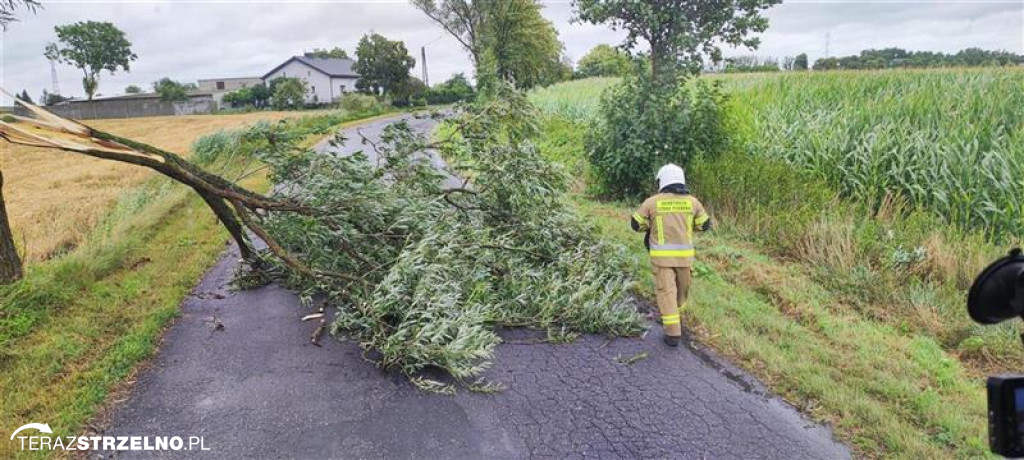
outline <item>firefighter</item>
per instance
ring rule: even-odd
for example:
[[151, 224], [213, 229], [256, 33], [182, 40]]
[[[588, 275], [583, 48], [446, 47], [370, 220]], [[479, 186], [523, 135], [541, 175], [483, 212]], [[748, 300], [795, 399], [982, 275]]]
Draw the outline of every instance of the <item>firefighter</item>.
[[692, 277], [691, 269], [695, 255], [693, 235], [695, 231], [708, 231], [711, 226], [711, 220], [701, 204], [687, 189], [684, 171], [676, 164], [668, 164], [659, 169], [656, 178], [659, 192], [647, 199], [631, 217], [631, 226], [634, 231], [645, 232], [645, 242], [653, 268], [660, 317], [664, 330], [664, 342], [671, 347], [678, 346], [681, 336], [680, 311], [685, 308]]

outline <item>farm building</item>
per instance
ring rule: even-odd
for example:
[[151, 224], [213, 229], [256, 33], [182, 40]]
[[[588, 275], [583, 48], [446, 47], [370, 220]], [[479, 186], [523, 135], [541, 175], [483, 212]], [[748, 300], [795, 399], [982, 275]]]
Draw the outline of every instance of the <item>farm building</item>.
[[227, 78], [198, 79], [198, 91], [202, 93], [208, 93], [212, 95], [213, 99], [217, 102], [218, 106], [222, 105], [223, 96], [228, 93], [234, 91], [244, 88], [251, 87], [262, 83], [261, 77], [231, 77]]
[[313, 57], [310, 53], [302, 56], [295, 56], [285, 61], [263, 76], [262, 80], [268, 84], [271, 80], [282, 77], [294, 77], [307, 81], [307, 94], [306, 103], [326, 103], [335, 101], [345, 93], [355, 91], [355, 84], [359, 77], [353, 68], [355, 63], [352, 59], [321, 58]]

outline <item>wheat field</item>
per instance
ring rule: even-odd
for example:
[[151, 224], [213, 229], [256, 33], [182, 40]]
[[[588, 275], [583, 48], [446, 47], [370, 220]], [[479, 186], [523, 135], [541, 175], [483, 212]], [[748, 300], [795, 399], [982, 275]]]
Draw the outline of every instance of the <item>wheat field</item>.
[[[0, 168], [4, 173], [4, 194], [13, 231], [27, 263], [36, 263], [72, 249], [78, 245], [123, 191], [138, 184], [154, 173], [145, 168], [53, 150], [21, 146], [0, 142]], [[174, 116], [110, 120], [92, 120], [85, 123], [96, 128], [184, 155], [189, 155], [192, 143], [199, 137], [219, 130], [235, 128], [262, 120], [275, 120], [303, 115], [305, 112], [253, 112], [241, 114]]]

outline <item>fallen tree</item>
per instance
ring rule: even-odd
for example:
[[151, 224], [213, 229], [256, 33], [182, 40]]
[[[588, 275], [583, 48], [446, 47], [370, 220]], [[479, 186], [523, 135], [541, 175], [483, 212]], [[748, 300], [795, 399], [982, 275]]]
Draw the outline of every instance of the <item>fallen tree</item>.
[[[505, 88], [503, 96], [456, 108], [448, 139], [433, 143], [401, 121], [387, 127], [380, 141], [362, 140], [378, 157], [374, 163], [365, 155], [334, 156], [303, 148], [271, 126], [262, 126], [247, 134], [264, 140], [252, 155], [266, 165], [275, 190], [263, 196], [210, 173], [172, 153], [96, 130], [28, 105], [37, 117], [0, 123], [0, 136], [11, 142], [59, 149], [149, 167], [197, 191], [233, 235], [247, 264], [235, 280], [242, 288], [274, 281], [298, 291], [307, 302], [320, 295], [338, 311], [331, 330], [340, 337], [355, 339], [372, 354], [379, 365], [400, 370], [424, 390], [454, 392], [455, 384], [424, 377], [424, 370], [437, 367], [471, 390], [490, 391], [498, 386], [479, 380], [500, 340], [497, 327], [530, 327], [547, 329], [550, 339], [567, 340], [582, 332], [628, 335], [641, 331], [639, 316], [627, 300], [623, 249], [602, 243], [594, 230], [565, 203], [566, 173], [542, 158], [529, 140], [536, 116], [523, 95]], [[451, 169], [465, 179], [461, 187], [443, 188], [444, 173], [436, 169], [423, 152], [436, 147], [464, 160]], [[266, 242], [267, 250], [255, 250], [245, 231]]]

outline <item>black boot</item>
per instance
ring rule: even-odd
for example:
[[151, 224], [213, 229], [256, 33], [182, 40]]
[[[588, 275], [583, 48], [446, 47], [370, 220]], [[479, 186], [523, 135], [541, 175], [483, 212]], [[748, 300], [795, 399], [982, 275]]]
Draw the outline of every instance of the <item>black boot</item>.
[[679, 345], [681, 337], [677, 336], [672, 336], [666, 335], [662, 337], [665, 344], [671, 347], [676, 347]]

